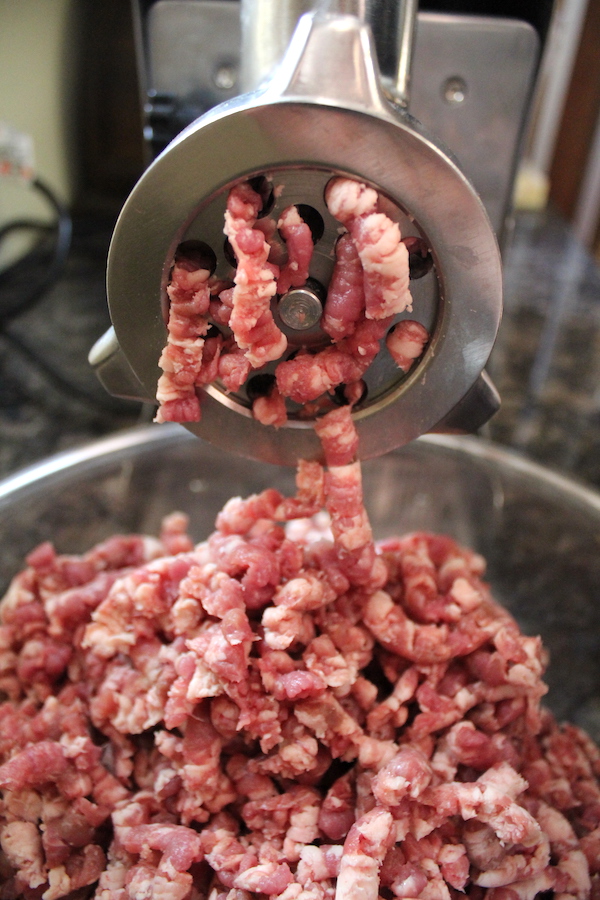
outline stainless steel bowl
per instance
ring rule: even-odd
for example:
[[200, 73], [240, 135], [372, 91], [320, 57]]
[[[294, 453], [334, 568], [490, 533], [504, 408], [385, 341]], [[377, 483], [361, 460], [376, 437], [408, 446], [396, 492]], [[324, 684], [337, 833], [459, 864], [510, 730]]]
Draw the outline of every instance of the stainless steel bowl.
[[[510, 609], [528, 634], [540, 633], [551, 654], [548, 703], [560, 719], [574, 721], [600, 740], [600, 495], [495, 446], [473, 438], [428, 436], [398, 451], [364, 464], [365, 495], [377, 538], [419, 529], [444, 532], [485, 555], [488, 561], [488, 578], [496, 597]], [[199, 440], [179, 426], [152, 426], [123, 432], [79, 450], [64, 453], [21, 472], [0, 484], [0, 545], [3, 549], [0, 576], [3, 586], [21, 566], [25, 554], [42, 540], [53, 540], [59, 552], [81, 552], [111, 533], [133, 531], [156, 533], [162, 516], [177, 508], [189, 514], [192, 535], [199, 540], [210, 533], [217, 512], [230, 496], [245, 495], [272, 486], [293, 493], [293, 472], [286, 468], [270, 467], [231, 455]]]

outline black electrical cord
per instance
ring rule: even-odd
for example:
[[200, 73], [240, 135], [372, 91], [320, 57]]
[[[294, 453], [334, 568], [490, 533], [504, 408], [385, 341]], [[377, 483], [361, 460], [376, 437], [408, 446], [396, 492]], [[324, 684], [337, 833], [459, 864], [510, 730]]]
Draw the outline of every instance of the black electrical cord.
[[[31, 187], [42, 195], [56, 213], [56, 222], [48, 224], [34, 219], [18, 219], [7, 223], [0, 230], [0, 242], [15, 231], [29, 230], [41, 233], [42, 237], [34, 248], [17, 261], [0, 273], [0, 326], [31, 308], [59, 278], [67, 261], [71, 245], [72, 233], [72, 221], [68, 209], [42, 180], [36, 178], [31, 183]], [[52, 246], [48, 247], [48, 236], [54, 235]]]
[[0, 241], [6, 237], [10, 232], [20, 230], [37, 230], [43, 232], [52, 232], [56, 226], [51, 223], [29, 219], [16, 219], [7, 223], [0, 228]]
[[33, 365], [42, 376], [46, 380], [58, 391], [71, 400], [86, 405], [93, 404], [99, 413], [115, 416], [120, 412], [116, 407], [117, 401], [112, 400], [109, 396], [104, 400], [94, 396], [83, 388], [79, 387], [65, 378], [28, 346], [25, 342], [12, 332], [4, 331], [3, 337], [27, 362]]

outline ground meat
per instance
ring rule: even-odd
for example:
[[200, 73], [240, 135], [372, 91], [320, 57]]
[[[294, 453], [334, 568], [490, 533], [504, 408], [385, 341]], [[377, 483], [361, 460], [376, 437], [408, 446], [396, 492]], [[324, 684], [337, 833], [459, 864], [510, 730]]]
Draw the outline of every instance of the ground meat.
[[262, 202], [260, 196], [246, 183], [232, 189], [228, 197], [224, 231], [231, 245], [238, 264], [234, 279], [235, 285], [231, 298], [232, 310], [229, 322], [238, 347], [245, 350], [245, 355], [253, 367], [259, 367], [271, 360], [280, 358], [287, 346], [287, 340], [274, 322], [269, 303], [276, 292], [276, 281], [279, 274], [278, 268], [268, 261], [271, 248], [262, 231], [254, 227]]
[[399, 226], [386, 215], [377, 211], [377, 192], [348, 178], [333, 178], [327, 186], [325, 196], [330, 213], [347, 227], [356, 248], [363, 270], [363, 281], [365, 301], [365, 314], [368, 319], [381, 319], [412, 309], [412, 299], [409, 289], [409, 253], [401, 238]]
[[318, 347], [298, 345], [291, 359], [284, 358], [288, 340], [276, 324], [271, 307], [273, 299], [307, 283], [313, 252], [313, 234], [296, 206], [286, 207], [277, 222], [267, 215], [260, 218], [262, 199], [249, 183], [237, 184], [228, 193], [224, 230], [237, 265], [233, 284], [212, 278], [197, 259], [179, 250], [167, 289], [169, 301], [168, 340], [158, 363], [163, 371], [157, 389], [159, 408], [155, 421], [200, 421], [200, 388], [219, 379], [226, 391], [240, 391], [252, 371], [274, 361], [276, 383], [265, 393], [252, 399], [252, 415], [264, 425], [277, 428], [287, 424], [287, 399], [305, 407], [301, 414], [314, 415], [317, 410], [331, 408], [330, 396], [337, 390], [351, 406], [361, 400], [365, 391], [363, 377], [379, 352], [384, 336], [392, 359], [407, 373], [430, 339], [426, 329], [416, 321], [400, 321], [391, 331], [396, 315], [412, 308], [406, 238], [402, 241], [398, 225], [378, 210], [379, 198], [375, 190], [351, 179], [333, 177], [326, 188], [326, 201], [331, 213], [346, 229], [335, 246], [335, 263], [321, 318], [324, 339]]
[[335, 250], [336, 259], [327, 295], [322, 323], [324, 329], [335, 342], [353, 333], [357, 323], [362, 317], [365, 306], [363, 271], [357, 248], [350, 234], [346, 233], [338, 239]]
[[315, 354], [300, 354], [294, 358], [279, 363], [276, 370], [277, 384], [280, 394], [302, 404], [307, 404], [327, 392], [332, 393], [340, 384], [354, 384], [360, 380], [375, 358], [380, 349], [380, 341], [391, 324], [391, 318], [378, 321], [369, 320], [363, 317], [350, 336], [337, 344], [326, 347]]
[[387, 348], [398, 367], [407, 373], [417, 358], [421, 356], [425, 345], [429, 339], [429, 335], [426, 329], [420, 323], [410, 320], [402, 320], [394, 329], [389, 332], [386, 341]]
[[47, 543], [32, 552], [1, 604], [2, 683], [9, 698], [0, 705], [0, 897], [4, 900], [92, 896], [102, 900], [169, 900], [279, 898], [286, 900], [351, 900], [384, 897], [454, 900], [459, 896], [505, 900], [542, 896], [588, 899], [600, 892], [600, 750], [575, 726], [560, 727], [542, 706], [545, 656], [539, 638], [526, 637], [489, 595], [482, 558], [445, 537], [420, 532], [375, 544], [364, 509], [351, 413], [345, 406], [320, 421], [327, 470], [312, 461], [300, 464], [296, 497], [286, 498], [273, 490], [227, 503], [209, 540], [193, 546], [180, 513], [166, 519], [159, 540], [118, 535], [81, 557], [58, 556]]
[[292, 287], [299, 287], [305, 284], [309, 274], [309, 268], [313, 252], [313, 245], [312, 234], [309, 227], [301, 217], [296, 206], [286, 208], [277, 224], [281, 235], [286, 242], [288, 253], [288, 260], [281, 268], [280, 274], [277, 282], [277, 293], [282, 294]]
[[277, 427], [284, 425], [287, 421], [287, 413], [285, 404], [285, 400], [279, 391], [276, 384], [274, 384], [268, 394], [258, 397], [253, 401], [252, 412], [255, 419], [265, 425], [271, 425]]
[[171, 280], [167, 290], [170, 302], [168, 325], [168, 341], [159, 360], [159, 365], [163, 371], [158, 381], [157, 398], [159, 406], [155, 421], [198, 421], [200, 417], [200, 408], [195, 389], [208, 381], [203, 380], [202, 366], [205, 335], [209, 327], [207, 315], [210, 299], [208, 283], [209, 271], [201, 267], [199, 263], [189, 258], [176, 261], [171, 274]]

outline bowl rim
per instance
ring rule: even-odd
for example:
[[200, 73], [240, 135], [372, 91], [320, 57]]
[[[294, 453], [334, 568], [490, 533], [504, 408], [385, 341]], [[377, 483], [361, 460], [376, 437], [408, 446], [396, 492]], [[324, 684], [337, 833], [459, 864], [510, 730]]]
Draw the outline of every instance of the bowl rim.
[[[20, 496], [24, 497], [38, 489], [45, 481], [60, 480], [78, 472], [83, 472], [96, 462], [105, 461], [122, 454], [127, 458], [141, 448], [147, 451], [174, 443], [200, 442], [198, 438], [178, 424], [147, 424], [128, 428], [68, 450], [62, 451], [17, 471], [0, 481], [0, 511], [8, 507]], [[514, 450], [500, 445], [478, 436], [438, 434], [428, 434], [419, 438], [418, 443], [474, 458], [483, 462], [490, 462], [519, 477], [532, 479], [546, 490], [557, 492], [570, 502], [600, 516], [600, 492], [593, 486], [534, 461]], [[401, 449], [393, 451], [388, 455], [402, 454]]]

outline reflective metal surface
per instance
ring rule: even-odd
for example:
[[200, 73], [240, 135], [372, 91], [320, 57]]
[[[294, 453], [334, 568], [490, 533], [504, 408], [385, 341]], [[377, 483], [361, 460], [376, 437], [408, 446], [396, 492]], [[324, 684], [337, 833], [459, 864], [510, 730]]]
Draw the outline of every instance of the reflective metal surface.
[[410, 109], [452, 152], [475, 185], [501, 241], [512, 202], [512, 186], [521, 148], [524, 127], [535, 75], [539, 43], [535, 31], [524, 22], [488, 17], [421, 14], [418, 21], [411, 85]]
[[[191, 3], [187, 0], [159, 0], [150, 6], [146, 26], [149, 60], [151, 70], [148, 88], [158, 94], [172, 98], [180, 107], [180, 115], [185, 115], [186, 108], [196, 108], [195, 118], [202, 112], [236, 95], [241, 93], [240, 56], [241, 32], [239, 3], [228, 0], [204, 0]], [[180, 92], [173, 83], [174, 68], [186, 85], [185, 92]], [[151, 127], [160, 128], [160, 122], [149, 122]], [[179, 130], [188, 122], [183, 121]]]
[[354, 15], [372, 29], [383, 82], [390, 97], [401, 106], [408, 106], [412, 53], [415, 34], [418, 0], [316, 0], [241, 0], [242, 41], [241, 46], [241, 89], [245, 91], [254, 89], [267, 79], [284, 56], [298, 21], [303, 14], [315, 11], [336, 15]]
[[323, 312], [323, 306], [317, 293], [306, 286], [304, 287], [291, 289], [282, 297], [278, 305], [278, 312], [283, 324], [294, 330], [304, 332], [318, 325]]
[[393, 100], [403, 107], [410, 107], [410, 91], [413, 50], [416, 34], [418, 0], [404, 0], [398, 3], [390, 3], [383, 0], [369, 0], [368, 9], [368, 20], [374, 35], [383, 84]]
[[[511, 198], [513, 177], [536, 68], [538, 41], [535, 31], [523, 21], [498, 18], [420, 12], [416, 19], [409, 111], [452, 152], [482, 198], [495, 231], [501, 235]], [[144, 61], [141, 81], [146, 91], [172, 97], [175, 109], [163, 145], [210, 106], [241, 92], [240, 83], [226, 95], [215, 90], [212, 76], [229, 60], [237, 73], [241, 57], [240, 0], [159, 0], [151, 6], [139, 51]], [[247, 0], [252, 12], [262, 1], [278, 25], [268, 40], [257, 30], [247, 32], [247, 40], [259, 48], [250, 60], [252, 86], [264, 79], [283, 54], [298, 17], [314, 5], [315, 0]], [[384, 85], [392, 84], [397, 77], [398, 47], [394, 40], [401, 31], [397, 18], [398, 5], [387, 0], [368, 0]], [[454, 103], [458, 95], [453, 85], [463, 85], [463, 102]], [[164, 121], [156, 131], [154, 145], [163, 133]], [[147, 119], [151, 139], [154, 127]], [[185, 112], [190, 118], [180, 121]], [[258, 22], [252, 18], [250, 28]]]
[[240, 57], [241, 61], [241, 91], [253, 90], [270, 76], [274, 68], [284, 56], [300, 17], [314, 9], [316, 0], [241, 0], [239, 12], [241, 27]]

